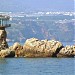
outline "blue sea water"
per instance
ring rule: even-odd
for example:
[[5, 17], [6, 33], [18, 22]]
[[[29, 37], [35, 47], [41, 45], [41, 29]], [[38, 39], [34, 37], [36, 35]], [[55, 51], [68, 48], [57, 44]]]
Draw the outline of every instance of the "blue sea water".
[[[0, 75], [75, 75], [75, 58], [0, 58]], [[71, 42], [69, 43], [63, 43], [65, 47], [66, 44], [71, 45], [75, 44]], [[9, 43], [10, 46], [14, 44], [13, 43]], [[22, 44], [23, 46], [23, 43]]]
[[0, 58], [0, 75], [75, 75], [75, 58]]

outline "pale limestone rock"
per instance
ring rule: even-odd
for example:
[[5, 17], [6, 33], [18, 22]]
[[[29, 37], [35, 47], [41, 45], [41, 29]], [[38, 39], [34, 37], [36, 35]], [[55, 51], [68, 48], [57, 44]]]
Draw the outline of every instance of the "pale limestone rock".
[[61, 49], [59, 53], [58, 52], [57, 57], [74, 57], [75, 55], [75, 46], [69, 46], [69, 45]]
[[56, 55], [60, 50], [63, 46], [61, 42], [53, 40], [47, 41], [49, 40], [39, 40], [35, 38], [30, 38], [32, 39], [27, 39], [23, 47], [23, 49], [24, 49], [26, 53], [24, 54], [28, 57], [53, 57], [51, 56], [56, 57]]
[[15, 43], [14, 44], [12, 47], [13, 50], [21, 50], [22, 48], [22, 46], [17, 42]]
[[1, 58], [10, 57], [14, 57], [15, 56], [15, 52], [13, 50], [7, 49], [2, 50], [0, 52], [0, 56]]

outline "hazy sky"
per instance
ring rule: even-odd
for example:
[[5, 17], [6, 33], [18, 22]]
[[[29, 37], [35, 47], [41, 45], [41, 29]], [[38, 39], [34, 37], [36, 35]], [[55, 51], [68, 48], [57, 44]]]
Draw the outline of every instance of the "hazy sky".
[[74, 0], [0, 0], [0, 9], [1, 13], [3, 11], [11, 11], [15, 12], [22, 11], [74, 11]]

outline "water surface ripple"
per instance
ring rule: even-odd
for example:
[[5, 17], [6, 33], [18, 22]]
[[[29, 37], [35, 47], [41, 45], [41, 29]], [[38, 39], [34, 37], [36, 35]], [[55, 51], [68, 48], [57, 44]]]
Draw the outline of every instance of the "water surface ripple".
[[0, 58], [0, 75], [75, 75], [75, 58]]

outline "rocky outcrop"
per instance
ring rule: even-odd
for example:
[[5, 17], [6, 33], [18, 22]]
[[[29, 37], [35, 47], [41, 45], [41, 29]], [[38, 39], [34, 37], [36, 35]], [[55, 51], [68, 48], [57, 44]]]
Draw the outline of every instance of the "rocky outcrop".
[[8, 45], [6, 41], [7, 33], [6, 35], [5, 27], [0, 27], [0, 57], [4, 58], [5, 57], [14, 57], [15, 55], [15, 53], [12, 48], [11, 51], [8, 47]]
[[39, 40], [35, 38], [30, 38], [32, 39], [27, 39], [24, 45], [23, 46], [17, 42], [12, 45], [14, 46], [11, 46], [7, 49], [1, 49], [0, 52], [0, 57], [74, 57], [75, 55], [75, 45], [71, 46], [68, 46], [64, 47], [61, 42], [53, 40]]
[[21, 46], [22, 45], [17, 42], [15, 42], [12, 47], [13, 50], [22, 50], [24, 48]]
[[48, 40], [50, 41], [46, 40], [39, 40], [35, 38], [30, 38], [32, 39], [27, 39], [23, 47], [23, 48], [25, 52], [25, 57], [56, 57], [56, 56], [60, 50], [63, 46], [61, 42], [53, 40]]
[[7, 49], [2, 50], [0, 52], [0, 56], [1, 58], [10, 57], [14, 57], [15, 56], [15, 52], [13, 50]]
[[63, 48], [62, 48], [57, 55], [57, 57], [74, 57], [75, 55], [75, 46], [67, 46]]
[[23, 50], [23, 46], [20, 45], [22, 44], [20, 44], [17, 42], [13, 44], [14, 45], [9, 48], [12, 49], [13, 49], [15, 53], [15, 57], [23, 57], [24, 56], [23, 53], [24, 55]]
[[6, 31], [2, 29], [1, 31], [0, 29], [0, 50], [8, 48], [8, 45], [6, 41], [6, 37], [7, 37]]

